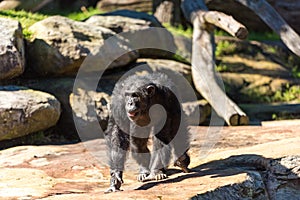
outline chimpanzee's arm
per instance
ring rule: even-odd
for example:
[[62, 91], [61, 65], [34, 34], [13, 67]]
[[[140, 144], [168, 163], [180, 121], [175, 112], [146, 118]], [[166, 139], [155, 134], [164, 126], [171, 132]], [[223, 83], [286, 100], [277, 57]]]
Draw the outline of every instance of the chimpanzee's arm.
[[121, 185], [123, 182], [122, 176], [127, 152], [129, 148], [129, 135], [125, 133], [115, 124], [113, 119], [111, 119], [107, 130], [105, 134], [105, 137], [108, 149], [107, 150], [108, 157], [109, 159], [110, 171], [111, 175], [110, 186], [106, 191], [106, 193], [118, 191], [120, 190]]

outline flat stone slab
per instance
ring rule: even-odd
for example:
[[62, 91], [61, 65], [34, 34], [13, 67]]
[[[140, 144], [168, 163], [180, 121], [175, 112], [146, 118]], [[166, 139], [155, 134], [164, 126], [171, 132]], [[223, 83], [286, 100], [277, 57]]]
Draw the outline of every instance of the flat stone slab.
[[[124, 174], [124, 184], [121, 188], [125, 191], [108, 194], [103, 194], [109, 185], [109, 169], [106, 164], [105, 157], [105, 144], [103, 139], [99, 139], [77, 144], [52, 146], [26, 146], [16, 147], [0, 151], [0, 199], [57, 199], [61, 200], [68, 199], [165, 199], [214, 199], [219, 195], [218, 191], [226, 193], [234, 192], [238, 195], [254, 199], [260, 199], [249, 196], [251, 192], [263, 199], [265, 194], [261, 187], [269, 188], [271, 197], [287, 197], [279, 195], [298, 195], [299, 187], [296, 183], [300, 178], [298, 168], [292, 165], [297, 165], [297, 157], [274, 160], [275, 159], [293, 155], [299, 155], [300, 149], [300, 120], [293, 121], [265, 123], [266, 126], [222, 127], [219, 133], [209, 133], [219, 138], [210, 143], [207, 142], [207, 134], [210, 127], [191, 127], [192, 139], [192, 145], [190, 151], [192, 161], [190, 173], [183, 173], [172, 165], [168, 172], [169, 176], [166, 180], [141, 183], [136, 181], [137, 166], [132, 159], [128, 160]], [[282, 174], [282, 178], [295, 184], [295, 190], [289, 187], [288, 193], [283, 190], [276, 190], [274, 194], [270, 184], [260, 175], [273, 170], [277, 174]], [[268, 166], [272, 169], [260, 170], [258, 165]], [[213, 148], [205, 149], [210, 144]], [[287, 163], [292, 160], [290, 168]], [[288, 122], [288, 126], [282, 126]], [[264, 180], [267, 186], [262, 184]], [[254, 163], [252, 167], [248, 164]], [[291, 173], [286, 175], [283, 173]], [[291, 198], [296, 196], [288, 196]]]

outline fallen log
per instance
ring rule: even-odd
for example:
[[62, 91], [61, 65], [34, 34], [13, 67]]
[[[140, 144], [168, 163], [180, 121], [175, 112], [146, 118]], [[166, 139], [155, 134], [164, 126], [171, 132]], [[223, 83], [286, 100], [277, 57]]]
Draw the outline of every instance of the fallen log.
[[228, 125], [245, 125], [249, 123], [249, 119], [243, 111], [226, 95], [222, 87], [222, 82], [215, 72], [215, 66], [214, 57], [215, 45], [213, 31], [213, 25], [217, 26], [227, 31], [233, 35], [244, 39], [247, 34], [245, 27], [236, 21], [232, 17], [216, 12], [209, 12], [203, 0], [182, 0], [181, 8], [187, 20], [193, 24], [193, 35], [192, 58], [192, 74], [194, 83], [196, 88], [211, 105], [218, 115], [224, 119]]

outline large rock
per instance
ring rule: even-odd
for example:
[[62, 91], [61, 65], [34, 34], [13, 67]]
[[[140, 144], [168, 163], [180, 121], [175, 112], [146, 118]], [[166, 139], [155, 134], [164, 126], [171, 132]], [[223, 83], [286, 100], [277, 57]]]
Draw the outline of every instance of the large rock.
[[[163, 27], [159, 21], [152, 15], [146, 13], [129, 10], [117, 10], [117, 11], [106, 13], [99, 16], [93, 16], [87, 20], [87, 23], [94, 24], [100, 24], [117, 32], [118, 33], [124, 32], [121, 36], [127, 39], [129, 43], [135, 46], [141, 57], [148, 58], [158, 58], [173, 59], [176, 51], [176, 44], [175, 46], [173, 35], [165, 29]], [[159, 27], [156, 29], [148, 29], [151, 27]], [[106, 22], [102, 20], [107, 19]]]
[[0, 44], [0, 79], [9, 79], [17, 76], [23, 73], [25, 65], [24, 44], [22, 30], [21, 26], [19, 22], [15, 20], [3, 18], [0, 18], [0, 39], [1, 37]]
[[[92, 24], [100, 24], [111, 29], [122, 35], [130, 44], [136, 48], [139, 53], [140, 57], [145, 58], [155, 58], [174, 59], [174, 55], [177, 50], [173, 35], [169, 31], [163, 27], [159, 21], [152, 15], [146, 13], [129, 10], [119, 10], [112, 12], [90, 17], [86, 22]], [[156, 28], [149, 28], [151, 27], [158, 27]], [[108, 19], [105, 21], [103, 20]]]
[[12, 139], [32, 133], [44, 130], [51, 127], [55, 125], [58, 120], [60, 116], [60, 104], [55, 97], [49, 94], [42, 92], [15, 86], [6, 86], [4, 87], [0, 87], [0, 140]]
[[[41, 75], [75, 75], [85, 58], [89, 55], [96, 55], [100, 52], [105, 40], [110, 37], [116, 34], [107, 28], [92, 25], [82, 22], [74, 21], [65, 17], [58, 16], [54, 16], [38, 22], [31, 26], [29, 29], [33, 34], [33, 38], [29, 44], [28, 51], [28, 66]], [[137, 51], [130, 51], [130, 48], [126, 42], [119, 37], [116, 36], [114, 44], [109, 43], [104, 51], [107, 55], [106, 60], [114, 57], [115, 53], [123, 49], [126, 53], [117, 59], [115, 60], [111, 60], [112, 64], [108, 67], [117, 67], [124, 66], [133, 61], [138, 57]], [[107, 67], [100, 64], [106, 62], [99, 57], [95, 64], [95, 70], [99, 70], [100, 67]]]

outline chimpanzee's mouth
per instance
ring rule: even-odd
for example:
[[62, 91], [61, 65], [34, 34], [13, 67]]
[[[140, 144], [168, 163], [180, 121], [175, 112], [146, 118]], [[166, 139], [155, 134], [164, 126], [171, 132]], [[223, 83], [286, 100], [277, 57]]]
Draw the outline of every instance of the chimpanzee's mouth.
[[139, 112], [140, 111], [134, 110], [136, 111], [131, 111], [127, 112], [128, 117], [132, 119], [136, 118], [138, 116]]

